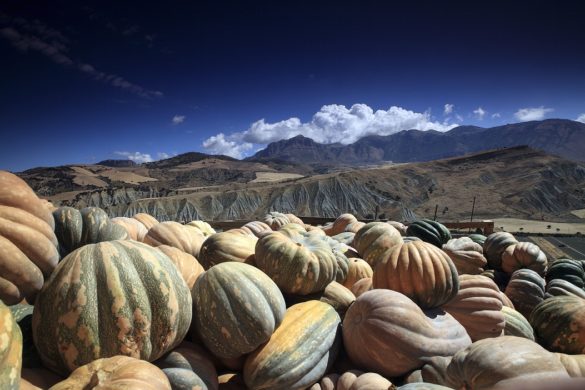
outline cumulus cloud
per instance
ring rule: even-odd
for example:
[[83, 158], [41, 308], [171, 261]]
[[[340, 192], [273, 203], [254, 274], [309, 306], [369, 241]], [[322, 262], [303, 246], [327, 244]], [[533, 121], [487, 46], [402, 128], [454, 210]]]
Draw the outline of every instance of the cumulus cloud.
[[495, 113], [490, 116], [493, 118], [500, 118], [501, 116], [501, 114], [499, 113]]
[[157, 157], [159, 160], [163, 159], [167, 159], [171, 157], [171, 155], [167, 153], [163, 152], [159, 152], [157, 153]]
[[546, 108], [543, 106], [532, 108], [523, 108], [518, 110], [514, 115], [516, 119], [522, 122], [527, 121], [542, 120], [547, 113], [554, 111], [554, 109], [550, 108]]
[[241, 157], [243, 153], [250, 150], [256, 145], [263, 145], [283, 139], [288, 139], [298, 135], [303, 135], [321, 143], [335, 143], [350, 144], [365, 136], [372, 135], [388, 135], [409, 129], [447, 131], [459, 125], [446, 122], [432, 121], [430, 112], [419, 113], [395, 106], [391, 107], [387, 110], [379, 110], [375, 111], [366, 104], [355, 104], [349, 108], [343, 105], [325, 105], [315, 114], [309, 122], [303, 122], [298, 118], [294, 117], [274, 123], [267, 122], [263, 119], [254, 122], [247, 130], [226, 135], [222, 133], [207, 139], [203, 144], [204, 148], [214, 152], [220, 151], [234, 157]]
[[585, 113], [581, 114], [580, 114], [576, 120], [577, 121], [584, 123], [585, 123]]
[[483, 120], [483, 119], [487, 112], [483, 109], [481, 108], [483, 107], [478, 107], [477, 109], [473, 111], [473, 113], [479, 120]]
[[454, 108], [454, 105], [452, 104], [445, 104], [444, 107], [444, 115], [448, 115], [452, 113]]
[[186, 117], [185, 115], [175, 115], [174, 117], [173, 115], [172, 122], [175, 126], [176, 125], [183, 123], [185, 121]]
[[61, 33], [44, 25], [38, 21], [29, 21], [22, 18], [16, 18], [10, 21], [10, 27], [4, 27], [0, 29], [0, 37], [6, 40], [14, 47], [18, 50], [23, 52], [34, 51], [41, 53], [55, 63], [64, 67], [75, 69], [83, 73], [90, 75], [93, 79], [127, 91], [144, 98], [154, 98], [163, 96], [162, 92], [148, 89], [144, 87], [130, 82], [121, 76], [114, 74], [109, 74], [98, 70], [93, 66], [82, 61], [73, 58], [69, 52], [69, 40]]
[[134, 162], [139, 164], [143, 163], [152, 162], [153, 160], [150, 154], [137, 152], [117, 151], [114, 154], [125, 157]]

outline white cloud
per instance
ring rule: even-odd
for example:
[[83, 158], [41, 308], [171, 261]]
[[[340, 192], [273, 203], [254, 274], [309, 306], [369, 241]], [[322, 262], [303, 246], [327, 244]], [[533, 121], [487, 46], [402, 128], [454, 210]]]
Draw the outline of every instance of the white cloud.
[[175, 126], [176, 125], [183, 123], [185, 121], [186, 117], [185, 115], [176, 115], [172, 118], [172, 122]]
[[532, 108], [524, 108], [520, 109], [514, 114], [515, 118], [522, 122], [527, 121], [542, 120], [547, 113], [554, 111], [554, 109], [550, 108], [546, 108], [543, 106]]
[[121, 156], [126, 157], [130, 160], [134, 161], [134, 162], [139, 164], [143, 163], [152, 162], [153, 160], [150, 154], [137, 152], [130, 152], [122, 151], [124, 152], [116, 151], [115, 154]]
[[454, 108], [454, 105], [452, 104], [445, 104], [444, 107], [444, 115], [448, 115], [452, 113]]
[[223, 133], [220, 133], [215, 136], [209, 138], [203, 142], [203, 147], [209, 152], [213, 154], [218, 154], [225, 155], [236, 158], [242, 158], [245, 154], [245, 153], [253, 148], [253, 144], [246, 142], [239, 142], [234, 139], [228, 139], [229, 137], [226, 138]]
[[479, 120], [483, 120], [483, 119], [486, 114], [488, 112], [481, 108], [483, 107], [478, 107], [477, 109], [473, 111], [473, 112]]
[[501, 114], [499, 113], [495, 113], [490, 116], [493, 118], [500, 118], [501, 116]]
[[581, 114], [580, 114], [576, 120], [577, 121], [584, 123], [585, 123], [585, 113]]
[[157, 153], [157, 157], [160, 161], [160, 159], [167, 159], [171, 157], [172, 156], [167, 153], [163, 152], [159, 152]]

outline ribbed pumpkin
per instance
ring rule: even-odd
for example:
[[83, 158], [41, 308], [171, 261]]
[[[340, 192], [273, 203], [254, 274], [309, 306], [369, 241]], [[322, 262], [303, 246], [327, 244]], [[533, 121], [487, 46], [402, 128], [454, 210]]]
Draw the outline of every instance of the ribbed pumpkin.
[[522, 269], [514, 272], [505, 290], [505, 294], [513, 302], [515, 309], [527, 318], [529, 318], [534, 307], [544, 300], [545, 294], [545, 280], [537, 273], [529, 269]]
[[518, 379], [561, 379], [569, 377], [563, 366], [555, 356], [534, 342], [525, 338], [510, 336], [484, 339], [476, 342], [454, 355], [447, 369], [448, 386], [457, 389], [472, 389], [476, 390], [492, 389], [497, 385], [505, 385], [506, 381]]
[[205, 238], [199, 230], [191, 227], [187, 227], [177, 222], [171, 221], [167, 221], [156, 224], [150, 229], [145, 237], [143, 242], [149, 245], [156, 247], [162, 245], [168, 245], [179, 249], [194, 256], [199, 260], [199, 252]]
[[35, 307], [24, 303], [11, 306], [9, 308], [17, 324], [21, 331], [22, 337], [22, 368], [37, 368], [42, 366], [42, 362], [34, 344], [32, 332], [32, 315]]
[[242, 228], [247, 230], [249, 231], [254, 235], [259, 238], [264, 234], [272, 232], [272, 228], [270, 226], [263, 222], [259, 221], [251, 221], [242, 226]]
[[150, 215], [145, 213], [136, 213], [132, 218], [137, 220], [144, 225], [148, 232], [154, 225], [158, 224], [159, 222], [157, 219]]
[[573, 355], [566, 354], [560, 353], [554, 353], [554, 354], [565, 368], [570, 376], [576, 378], [585, 378], [585, 354]]
[[548, 261], [546, 256], [542, 250], [535, 244], [527, 242], [521, 242], [517, 244], [508, 246], [502, 254], [502, 268], [504, 272], [512, 273], [519, 269], [530, 269], [536, 272], [540, 275], [544, 277], [547, 269], [547, 265]]
[[483, 254], [483, 249], [481, 245], [472, 241], [469, 237], [462, 237], [460, 238], [449, 240], [442, 248], [445, 253], [451, 258], [459, 274], [480, 274], [488, 263]]
[[373, 289], [372, 282], [372, 278], [365, 278], [360, 280], [353, 285], [351, 289], [352, 293], [356, 296], [356, 299], [358, 297], [367, 291], [369, 291]]
[[16, 304], [26, 298], [33, 300], [35, 295], [56, 266], [60, 256], [57, 248], [58, 244], [54, 231], [54, 220], [51, 212], [24, 181], [11, 173], [4, 171], [0, 171], [0, 300], [9, 305]]
[[157, 246], [156, 248], [165, 254], [174, 264], [176, 266], [188, 287], [191, 290], [199, 276], [205, 272], [203, 267], [195, 257], [177, 248], [166, 245]]
[[330, 237], [333, 239], [341, 243], [345, 244], [349, 246], [353, 245], [354, 237], [355, 237], [355, 233], [351, 232], [344, 232]]
[[505, 326], [505, 319], [504, 315], [501, 311], [503, 306], [500, 296], [500, 291], [493, 281], [486, 277], [479, 275], [460, 275], [459, 280], [460, 286], [457, 295], [449, 302], [441, 307], [463, 325], [473, 342], [484, 338], [493, 337], [497, 337], [501, 335]]
[[283, 321], [274, 333], [268, 342], [249, 355], [246, 360], [243, 371], [245, 382], [249, 389], [304, 389], [315, 383], [324, 375], [335, 359], [339, 346], [337, 334], [340, 322], [339, 316], [330, 305], [317, 301], [310, 301], [292, 306], [287, 310]]
[[362, 259], [356, 258], [349, 258], [349, 268], [346, 279], [342, 284], [347, 288], [351, 289], [356, 282], [364, 278], [371, 278], [373, 274], [373, 271], [371, 267], [367, 262]]
[[442, 224], [436, 221], [426, 219], [422, 219], [414, 222], [409, 225], [405, 234], [409, 236], [414, 236], [439, 248], [440, 248], [452, 238], [449, 229]]
[[270, 226], [272, 230], [278, 230], [287, 224], [291, 222], [287, 216], [285, 214], [278, 212], [273, 211], [266, 214], [263, 221], [269, 226]]
[[562, 279], [567, 281], [582, 289], [585, 289], [585, 260], [559, 259], [552, 262], [547, 270], [546, 279], [547, 283], [556, 279]]
[[447, 368], [451, 361], [452, 356], [444, 357], [446, 356], [433, 356], [435, 357], [425, 358], [425, 363], [420, 370], [415, 370], [405, 378], [404, 382], [410, 384], [414, 384], [418, 382], [419, 385], [425, 385], [434, 384], [437, 386], [445, 385], [448, 381], [446, 374]]
[[386, 223], [390, 224], [392, 226], [400, 232], [402, 236], [405, 236], [407, 231], [407, 226], [400, 222], [396, 221], [387, 221]]
[[400, 376], [423, 366], [424, 358], [434, 356], [449, 356], [470, 344], [471, 341], [464, 328], [449, 314], [439, 310], [425, 312], [405, 295], [395, 291], [377, 289], [362, 294], [347, 311], [343, 324], [343, 337], [345, 348], [351, 360], [363, 368], [391, 377]]
[[125, 229], [129, 239], [142, 242], [144, 238], [148, 231], [144, 225], [136, 219], [127, 217], [117, 217], [111, 218], [111, 222], [112, 222], [121, 226]]
[[22, 366], [22, 349], [23, 343], [21, 331], [14, 318], [9, 308], [0, 300], [0, 388], [8, 390], [19, 390], [20, 375]]
[[546, 286], [546, 292], [545, 297], [564, 295], [568, 295], [575, 296], [580, 298], [585, 299], [585, 290], [580, 288], [566, 280], [560, 279], [552, 279]]
[[200, 230], [204, 237], [207, 237], [212, 235], [216, 233], [215, 229], [212, 228], [210, 224], [204, 221], [199, 220], [196, 220], [189, 222], [185, 225], [188, 226], [193, 227], [199, 230]]
[[[394, 389], [396, 388], [391, 381], [376, 373], [371, 372], [365, 373], [357, 370], [353, 370], [345, 373], [338, 377], [335, 387], [331, 388], [334, 390], [381, 390]], [[317, 390], [323, 390], [328, 389], [325, 387], [318, 387]]]
[[486, 239], [483, 245], [484, 253], [490, 267], [496, 270], [502, 270], [502, 255], [508, 246], [517, 244], [518, 242], [513, 235], [507, 232], [496, 232], [489, 235]]
[[526, 318], [520, 313], [514, 309], [504, 306], [502, 308], [502, 313], [505, 318], [505, 324], [504, 335], [523, 337], [535, 341], [534, 334], [532, 327]]
[[336, 281], [333, 281], [327, 285], [323, 292], [307, 295], [290, 295], [288, 294], [284, 296], [287, 307], [290, 307], [296, 304], [309, 301], [310, 300], [318, 300], [332, 306], [338, 313], [342, 319], [343, 319], [348, 308], [356, 299], [355, 295], [348, 289]]
[[376, 264], [385, 259], [392, 250], [397, 246], [403, 243], [402, 236], [395, 228], [388, 224], [381, 222], [370, 222], [363, 227], [355, 234], [353, 246], [365, 261], [374, 268]]
[[253, 351], [259, 346], [267, 341], [282, 321], [286, 309], [284, 299], [276, 284], [265, 274], [251, 265], [234, 262], [226, 262], [214, 266], [204, 273], [197, 282], [192, 290], [195, 315], [194, 320], [194, 325], [200, 338], [209, 350], [215, 355], [222, 358], [235, 358]]
[[300, 224], [300, 225], [304, 225], [304, 222], [300, 218], [293, 214], [287, 213], [283, 214], [288, 218], [291, 223]]
[[534, 331], [537, 342], [552, 352], [558, 352], [570, 354], [585, 354], [585, 300], [574, 296], [556, 296], [543, 301], [535, 307], [529, 319]]
[[189, 389], [212, 390], [218, 389], [218, 378], [216, 369], [211, 361], [211, 357], [208, 352], [198, 345], [184, 341], [178, 347], [155, 362], [153, 363], [161, 369], [167, 377], [173, 389]]
[[422, 308], [426, 309], [440, 306], [445, 304], [455, 297], [459, 289], [458, 273], [452, 261], [442, 250], [428, 243], [421, 241], [412, 241], [395, 247], [386, 259], [378, 264], [374, 269], [372, 280], [374, 289], [389, 289], [397, 291], [409, 297]]
[[328, 374], [323, 377], [319, 382], [314, 384], [310, 387], [309, 386], [308, 390], [337, 390], [338, 388], [337, 383], [339, 378], [339, 374]]
[[[328, 236], [334, 236], [341, 233], [345, 232], [348, 225], [354, 224], [358, 222], [357, 218], [353, 215], [349, 213], [345, 213], [340, 215], [332, 224], [323, 228], [323, 229]], [[353, 225], [356, 226], [358, 225]]]
[[105, 241], [109, 241], [127, 239], [128, 235], [125, 229], [121, 226], [112, 222], [106, 212], [100, 208], [96, 207], [87, 207], [79, 210], [69, 207], [60, 207], [52, 213], [55, 219], [55, 233], [59, 241], [59, 248], [62, 255], [65, 256], [74, 250], [84, 245], [97, 243]]
[[171, 386], [165, 374], [158, 368], [149, 362], [126, 356], [112, 356], [114, 357], [98, 359], [73, 371], [67, 379], [54, 385], [50, 390], [106, 389], [143, 390], [171, 390]]
[[56, 372], [65, 374], [96, 359], [121, 354], [153, 361], [179, 344], [186, 334], [190, 325], [192, 304], [190, 292], [185, 282], [169, 258], [158, 250], [139, 242], [120, 240], [87, 245], [71, 253], [58, 266], [37, 297], [33, 318], [33, 335], [36, 346], [45, 366]]
[[306, 233], [306, 230], [304, 226], [296, 223], [291, 222], [280, 228], [278, 231], [283, 234], [289, 237], [293, 236], [294, 235]]
[[254, 264], [255, 258], [255, 247], [258, 240], [254, 235], [237, 235], [228, 231], [214, 234], [208, 237], [202, 245], [200, 251], [198, 259], [206, 270], [213, 266], [225, 262], [244, 262], [250, 264]]
[[334, 250], [326, 237], [316, 236], [309, 233], [295, 235], [288, 237], [278, 232], [274, 232], [259, 239], [255, 248], [255, 258], [256, 266], [270, 276], [284, 293], [305, 295], [321, 291], [331, 282], [337, 279], [339, 274], [346, 278], [348, 266], [348, 259], [341, 253]]
[[467, 237], [471, 239], [474, 242], [482, 246], [482, 248], [487, 238], [485, 235], [481, 234], [469, 234]]

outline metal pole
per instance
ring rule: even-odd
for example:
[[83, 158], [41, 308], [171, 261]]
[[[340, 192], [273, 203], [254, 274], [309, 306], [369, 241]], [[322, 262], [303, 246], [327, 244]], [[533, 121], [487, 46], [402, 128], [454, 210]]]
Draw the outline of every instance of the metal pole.
[[[473, 222], [474, 211], [476, 198], [474, 195], [473, 200], [472, 209], [471, 213], [470, 222]], [[471, 226], [469, 229], [469, 234], [471, 231]]]
[[434, 216], [433, 220], [436, 221], [437, 217], [438, 205], [439, 207], [438, 203], [435, 208]]

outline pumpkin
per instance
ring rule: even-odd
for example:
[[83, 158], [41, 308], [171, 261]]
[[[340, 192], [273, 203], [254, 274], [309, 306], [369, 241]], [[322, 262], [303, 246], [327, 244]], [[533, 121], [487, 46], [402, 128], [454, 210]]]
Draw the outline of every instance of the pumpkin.
[[407, 228], [407, 226], [400, 222], [396, 221], [389, 221], [385, 222], [392, 226], [400, 232], [402, 236], [406, 236]]
[[426, 357], [424, 366], [419, 370], [415, 371], [405, 378], [404, 382], [407, 383], [431, 384], [439, 386], [445, 385], [448, 381], [446, 377], [447, 373], [447, 368], [451, 361], [452, 357], [438, 356], [427, 358]]
[[332, 306], [338, 313], [342, 319], [343, 319], [348, 308], [356, 299], [355, 295], [348, 289], [336, 281], [333, 281], [321, 292], [315, 294], [305, 295], [285, 295], [285, 301], [288, 308], [296, 304], [312, 300], [318, 300]]
[[294, 224], [304, 225], [304, 222], [300, 218], [293, 214], [287, 213], [286, 212], [285, 216], [289, 219], [290, 223], [296, 223]]
[[545, 300], [538, 304], [534, 309], [529, 319], [534, 331], [537, 342], [552, 352], [558, 352], [570, 354], [585, 354], [585, 300], [572, 296], [556, 296]]
[[339, 378], [339, 374], [330, 374], [325, 376], [319, 381], [319, 382], [312, 385], [308, 390], [337, 390], [337, 383]]
[[442, 224], [436, 221], [426, 219], [422, 219], [414, 222], [409, 225], [405, 235], [418, 237], [422, 240], [440, 248], [452, 238], [449, 229]]
[[543, 251], [535, 244], [528, 242], [521, 242], [517, 244], [508, 246], [502, 254], [502, 270], [508, 273], [512, 273], [517, 270], [525, 268], [530, 269], [538, 273], [539, 275], [544, 276], [546, 272], [548, 260]]
[[585, 260], [559, 259], [552, 262], [549, 267], [546, 274], [546, 280], [548, 284], [551, 280], [559, 279], [565, 280], [582, 289], [585, 289]]
[[143, 241], [144, 238], [148, 231], [144, 225], [137, 220], [133, 218], [123, 217], [116, 217], [111, 219], [111, 223], [112, 222], [121, 226], [125, 229], [129, 239], [137, 241]]
[[489, 235], [486, 239], [483, 245], [484, 253], [490, 267], [496, 270], [502, 270], [502, 253], [506, 250], [508, 246], [517, 244], [518, 242], [513, 235], [507, 232], [496, 232]]
[[487, 261], [483, 255], [483, 250], [482, 246], [474, 242], [469, 237], [463, 237], [449, 240], [442, 248], [444, 252], [448, 255], [453, 262], [459, 274], [480, 274], [487, 264]]
[[504, 291], [511, 278], [511, 275], [502, 271], [492, 269], [488, 269], [480, 273], [483, 276], [485, 276], [493, 280], [501, 291]]
[[515, 309], [528, 319], [534, 307], [544, 300], [545, 292], [545, 280], [537, 273], [529, 269], [521, 269], [514, 272], [505, 290], [506, 296], [511, 300], [514, 305]]
[[258, 240], [254, 235], [237, 235], [230, 232], [221, 232], [208, 237], [202, 245], [200, 251], [198, 259], [206, 270], [207, 269], [222, 262], [244, 262], [250, 264], [254, 264], [255, 254], [255, 247]]
[[532, 327], [526, 318], [520, 313], [514, 309], [504, 306], [502, 308], [502, 313], [505, 318], [505, 322], [504, 335], [523, 337], [535, 341], [534, 334]]
[[339, 242], [347, 245], [350, 246], [353, 244], [354, 236], [355, 238], [355, 233], [351, 232], [343, 232], [331, 237], [333, 239]]
[[365, 261], [374, 268], [376, 264], [386, 258], [391, 251], [398, 245], [403, 243], [402, 237], [396, 229], [390, 225], [382, 222], [371, 222], [362, 227], [354, 236], [353, 246]]
[[34, 344], [32, 333], [32, 315], [34, 310], [34, 306], [24, 303], [15, 305], [9, 307], [12, 314], [21, 331], [22, 337], [22, 368], [37, 368], [42, 366], [41, 360]]
[[148, 232], [143, 241], [146, 244], [156, 247], [162, 245], [168, 245], [179, 249], [199, 259], [199, 252], [205, 238], [199, 230], [191, 227], [187, 227], [177, 222], [171, 221], [166, 221], [154, 225]]
[[486, 277], [479, 275], [460, 275], [459, 280], [460, 286], [457, 295], [449, 302], [441, 307], [463, 325], [473, 342], [484, 338], [500, 336], [505, 326], [505, 316], [501, 311], [503, 306], [500, 296], [500, 291], [493, 281]]
[[427, 309], [441, 306], [448, 302], [456, 296], [459, 289], [459, 280], [457, 270], [448, 256], [441, 249], [423, 241], [413, 241], [395, 247], [388, 257], [378, 264], [374, 269], [372, 280], [374, 289], [389, 289], [397, 291], [409, 297], [422, 308]]
[[185, 226], [193, 227], [197, 229], [202, 233], [204, 237], [207, 237], [212, 235], [216, 233], [216, 232], [210, 224], [204, 221], [198, 220], [193, 220], [195, 221], [188, 222]]
[[19, 390], [20, 375], [22, 366], [22, 350], [23, 344], [22, 333], [13, 316], [9, 308], [0, 300], [0, 388], [8, 390]]
[[347, 275], [348, 265], [347, 257], [331, 246], [330, 241], [325, 237], [316, 236], [309, 233], [295, 235], [288, 237], [279, 232], [274, 232], [259, 239], [255, 248], [255, 265], [272, 278], [283, 292], [290, 294], [306, 295], [321, 291], [331, 282], [339, 279], [344, 280]]
[[585, 378], [585, 354], [573, 355], [558, 353], [552, 354], [557, 357], [561, 363], [565, 368], [570, 376], [576, 378]]
[[195, 344], [183, 341], [179, 346], [158, 360], [154, 363], [167, 377], [173, 389], [189, 389], [212, 390], [218, 389], [218, 381], [217, 372], [208, 353], [201, 347]]
[[546, 286], [546, 292], [545, 297], [557, 296], [562, 295], [570, 295], [585, 299], [585, 290], [578, 287], [571, 283], [566, 280], [560, 279], [552, 279]]
[[323, 229], [328, 236], [334, 236], [347, 231], [356, 232], [358, 231], [346, 230], [346, 227], [353, 224], [354, 227], [357, 227], [356, 223], [358, 223], [357, 218], [351, 214], [346, 213], [341, 215], [330, 225], [323, 228]]
[[0, 171], [0, 300], [9, 305], [16, 304], [26, 298], [33, 302], [36, 293], [40, 290], [45, 280], [51, 273], [59, 261], [58, 242], [54, 232], [54, 220], [50, 211], [23, 180], [9, 172]]
[[247, 230], [257, 237], [259, 238], [264, 234], [269, 233], [273, 231], [271, 227], [265, 223], [260, 221], [251, 221], [242, 226], [243, 229]]
[[59, 248], [63, 256], [84, 245], [108, 241], [127, 239], [128, 235], [126, 229], [119, 225], [112, 222], [106, 212], [100, 208], [96, 207], [87, 207], [79, 210], [69, 207], [60, 207], [52, 213], [55, 219], [55, 233], [59, 241]]
[[309, 301], [292, 306], [288, 309], [281, 324], [276, 330], [268, 342], [257, 349], [247, 357], [243, 371], [245, 383], [251, 389], [260, 389], [277, 388], [294, 390], [306, 388], [317, 382], [334, 362], [339, 346], [337, 334], [340, 322], [340, 317], [330, 305], [317, 301]]
[[65, 374], [96, 359], [123, 354], [145, 360], [153, 361], [178, 345], [187, 333], [191, 320], [191, 294], [185, 282], [169, 258], [160, 251], [145, 244], [133, 241], [119, 240], [87, 245], [69, 254], [58, 266], [37, 297], [32, 323], [34, 341], [44, 366], [58, 373]]
[[166, 245], [161, 245], [156, 248], [165, 254], [173, 263], [176, 266], [188, 287], [190, 291], [199, 277], [205, 272], [203, 266], [199, 263], [195, 257], [177, 248]]
[[440, 385], [429, 383], [411, 383], [398, 387], [397, 390], [452, 390], [451, 388]]
[[349, 258], [349, 266], [347, 276], [343, 284], [346, 287], [351, 289], [356, 282], [364, 278], [371, 278], [373, 274], [373, 271], [371, 267], [367, 262], [362, 259], [358, 258]]
[[376, 289], [360, 295], [349, 308], [343, 322], [343, 339], [346, 350], [351, 360], [362, 368], [390, 377], [400, 376], [423, 366], [425, 357], [436, 356], [449, 356], [470, 344], [471, 340], [463, 327], [449, 314], [439, 310], [424, 311], [406, 296], [396, 291]]
[[158, 368], [149, 362], [126, 356], [112, 356], [114, 357], [98, 359], [90, 363], [80, 367], [73, 371], [67, 379], [52, 386], [50, 390], [73, 390], [98, 388], [103, 389], [146, 390], [171, 390], [171, 386], [165, 374]]
[[136, 213], [132, 218], [137, 220], [142, 224], [144, 225], [148, 232], [153, 226], [158, 224], [159, 222], [157, 219], [150, 215], [146, 213]]
[[487, 238], [485, 235], [481, 234], [469, 234], [467, 237], [471, 239], [474, 242], [482, 246], [482, 248]]
[[226, 262], [214, 266], [204, 273], [196, 283], [192, 292], [195, 315], [194, 325], [200, 338], [208, 349], [215, 355], [221, 358], [235, 358], [253, 351], [259, 346], [267, 341], [282, 321], [286, 309], [284, 299], [276, 284], [265, 274], [251, 265], [234, 262]]
[[306, 229], [305, 229], [304, 225], [302, 225], [294, 223], [289, 223], [279, 229], [278, 231], [283, 234], [289, 237], [291, 237], [298, 234], [306, 233]]
[[463, 389], [467, 388], [476, 390], [489, 389], [506, 384], [507, 381], [518, 379], [539, 379], [543, 380], [552, 379], [560, 380], [568, 377], [566, 370], [555, 356], [534, 342], [525, 338], [510, 336], [502, 336], [502, 337], [479, 340], [466, 348], [455, 353], [446, 371], [449, 387], [456, 389]]
[[370, 372], [364, 373], [357, 370], [352, 370], [341, 375], [337, 382], [337, 386], [332, 389], [338, 390], [378, 390], [395, 389], [395, 386], [387, 379], [376, 373]]
[[371, 277], [369, 278], [365, 278], [360, 280], [353, 285], [351, 289], [352, 293], [356, 296], [356, 298], [363, 294], [364, 292], [369, 291], [373, 289], [372, 283], [372, 279]]
[[278, 212], [273, 211], [266, 214], [264, 218], [264, 222], [269, 226], [270, 226], [272, 230], [278, 230], [287, 224], [291, 222], [287, 216], [285, 214]]

